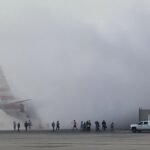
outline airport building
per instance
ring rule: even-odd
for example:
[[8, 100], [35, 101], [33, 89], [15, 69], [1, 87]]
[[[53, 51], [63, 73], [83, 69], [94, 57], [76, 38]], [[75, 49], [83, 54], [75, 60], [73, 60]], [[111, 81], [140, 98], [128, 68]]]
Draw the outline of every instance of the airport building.
[[150, 120], [150, 109], [145, 109], [139, 108], [139, 121]]

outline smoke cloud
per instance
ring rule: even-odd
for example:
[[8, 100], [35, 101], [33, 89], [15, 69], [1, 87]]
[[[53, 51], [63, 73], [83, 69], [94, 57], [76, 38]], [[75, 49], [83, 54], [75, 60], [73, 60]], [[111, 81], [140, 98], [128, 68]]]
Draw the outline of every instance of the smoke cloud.
[[73, 119], [79, 121], [84, 120], [101, 121], [104, 119], [108, 122], [114, 121], [118, 127], [130, 124], [130, 122], [137, 121], [138, 117], [138, 107], [150, 108], [150, 104], [149, 100], [150, 94], [149, 90], [150, 88], [150, 66], [149, 68], [150, 60], [149, 42], [150, 34], [149, 28], [150, 24], [149, 18], [150, 14], [149, 8], [150, 6], [150, 1], [130, 0], [123, 2], [118, 0], [92, 1], [85, 0], [77, 1], [43, 1], [45, 2], [31, 0], [30, 2], [20, 1], [22, 2], [14, 1], [11, 4], [6, 1], [1, 2], [2, 12], [0, 16], [0, 63], [11, 87], [16, 95], [21, 98], [33, 98], [32, 102], [43, 122], [50, 122], [60, 120], [62, 127], [70, 127]]

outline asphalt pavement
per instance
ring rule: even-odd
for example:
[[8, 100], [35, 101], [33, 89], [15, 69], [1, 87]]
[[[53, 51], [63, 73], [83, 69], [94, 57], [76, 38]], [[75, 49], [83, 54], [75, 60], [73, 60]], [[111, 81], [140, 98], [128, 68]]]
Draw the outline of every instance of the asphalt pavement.
[[100, 132], [98, 133], [92, 132], [68, 131], [53, 132], [51, 131], [40, 131], [36, 130], [38, 131], [32, 131], [28, 132], [22, 131], [20, 133], [11, 131], [0, 131], [0, 150], [39, 150], [48, 150], [52, 149], [59, 150], [142, 150], [150, 150], [150, 133], [138, 133], [134, 134], [129, 131], [123, 131], [105, 132]]

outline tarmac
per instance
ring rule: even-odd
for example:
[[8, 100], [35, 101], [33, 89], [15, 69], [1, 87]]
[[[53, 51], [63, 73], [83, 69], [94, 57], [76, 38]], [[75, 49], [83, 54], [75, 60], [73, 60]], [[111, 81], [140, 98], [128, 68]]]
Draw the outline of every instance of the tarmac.
[[11, 131], [0, 131], [0, 150], [39, 150], [48, 150], [52, 149], [57, 150], [142, 150], [150, 150], [150, 133], [136, 133], [134, 134], [129, 131], [123, 131], [105, 132], [99, 132], [97, 133], [93, 131], [89, 133], [80, 131], [66, 131], [54, 132], [50, 131], [46, 130], [48, 131], [28, 131], [30, 132], [21, 131], [20, 133]]

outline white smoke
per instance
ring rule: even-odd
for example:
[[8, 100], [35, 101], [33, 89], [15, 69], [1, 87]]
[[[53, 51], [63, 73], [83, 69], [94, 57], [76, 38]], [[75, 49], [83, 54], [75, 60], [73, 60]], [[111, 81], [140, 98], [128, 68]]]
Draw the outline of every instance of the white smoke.
[[[117, 0], [112, 2], [107, 3], [103, 1], [98, 1], [66, 2], [63, 1], [60, 6], [54, 2], [44, 2], [39, 4], [33, 1], [34, 5], [30, 3], [21, 4], [17, 2], [12, 5], [15, 10], [11, 9], [2, 16], [3, 20], [0, 29], [1, 33], [0, 40], [2, 41], [0, 55], [2, 65], [10, 84], [13, 89], [15, 94], [23, 98], [29, 97], [33, 99], [33, 104], [37, 109], [38, 115], [42, 118], [43, 122], [50, 122], [60, 120], [62, 127], [70, 127], [73, 119], [75, 119], [80, 122], [82, 120], [102, 121], [104, 119], [108, 122], [114, 121], [118, 126], [131, 123], [130, 122], [138, 120], [138, 107], [150, 107], [149, 98], [149, 77], [150, 73], [149, 64], [149, 27], [150, 23], [148, 19], [150, 14], [148, 1], [130, 1], [122, 2]], [[4, 19], [7, 15], [8, 20]]]
[[25, 128], [24, 127], [22, 123], [20, 122], [21, 121], [8, 115], [4, 112], [1, 110], [0, 111], [0, 119], [1, 117], [0, 122], [0, 130], [13, 130], [13, 124], [14, 120], [17, 124], [19, 121], [21, 125], [21, 129]]

